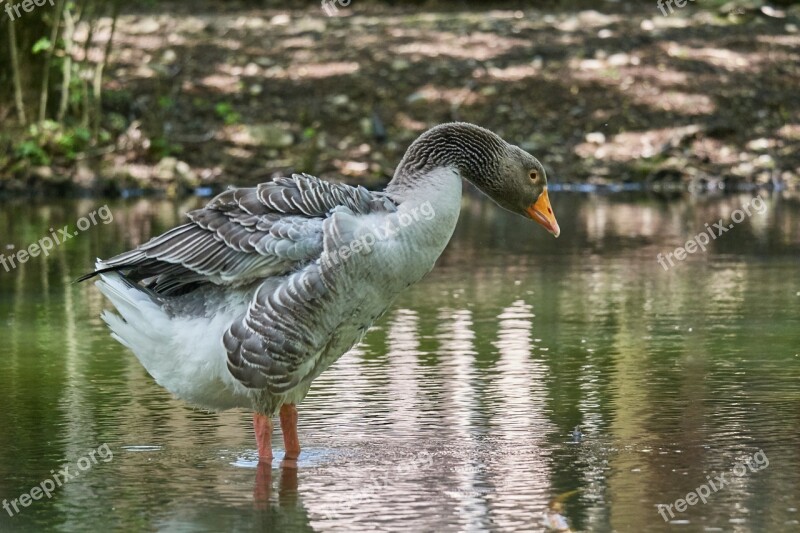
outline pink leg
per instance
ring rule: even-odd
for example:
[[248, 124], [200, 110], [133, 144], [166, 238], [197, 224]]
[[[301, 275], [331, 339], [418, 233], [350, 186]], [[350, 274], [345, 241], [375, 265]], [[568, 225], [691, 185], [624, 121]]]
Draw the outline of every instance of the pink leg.
[[280, 421], [283, 434], [285, 451], [285, 457], [282, 463], [282, 467], [296, 468], [299, 455], [301, 450], [297, 430], [298, 413], [295, 404], [285, 404], [281, 406], [280, 415]]
[[254, 425], [255, 435], [258, 447], [259, 462], [271, 463], [272, 459], [271, 438], [273, 428], [273, 424], [271, 418], [265, 415], [258, 413], [254, 413], [253, 419]]

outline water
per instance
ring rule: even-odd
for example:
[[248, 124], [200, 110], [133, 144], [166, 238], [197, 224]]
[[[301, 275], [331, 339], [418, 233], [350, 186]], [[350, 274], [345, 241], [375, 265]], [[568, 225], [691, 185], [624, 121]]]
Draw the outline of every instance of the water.
[[[796, 531], [800, 525], [800, 204], [787, 198], [767, 197], [765, 214], [755, 213], [667, 272], [655, 260], [722, 218], [725, 222], [753, 193], [713, 199], [662, 198], [645, 195], [592, 196], [563, 193], [552, 196], [563, 234], [557, 241], [534, 224], [504, 213], [485, 200], [467, 199], [454, 240], [431, 275], [403, 295], [360, 345], [323, 375], [300, 408], [300, 438], [304, 448], [298, 471], [279, 469], [280, 449], [273, 468], [257, 466], [249, 412], [210, 414], [190, 409], [157, 386], [128, 351], [110, 339], [98, 316], [106, 304], [92, 284], [72, 284], [99, 257], [112, 255], [174, 225], [198, 200], [175, 203], [144, 199], [109, 203], [114, 222], [99, 222], [50, 252], [0, 275], [0, 499], [40, 496], [15, 513], [0, 509], [1, 531], [438, 531], [539, 531], [546, 512], [578, 531]], [[44, 203], [11, 202], [0, 207], [0, 247], [6, 256], [103, 206], [103, 200]], [[672, 503], [726, 472], [727, 484], [705, 498], [664, 522], [655, 505]], [[31, 493], [66, 467], [73, 478], [50, 491]], [[769, 464], [741, 462], [761, 451]]]

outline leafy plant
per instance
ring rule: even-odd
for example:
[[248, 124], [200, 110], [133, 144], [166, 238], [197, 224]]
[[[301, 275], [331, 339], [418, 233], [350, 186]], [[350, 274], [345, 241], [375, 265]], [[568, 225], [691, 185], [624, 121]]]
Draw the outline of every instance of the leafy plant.
[[72, 160], [76, 159], [78, 154], [87, 148], [91, 140], [91, 132], [86, 128], [82, 127], [78, 127], [72, 130], [59, 132], [54, 139], [55, 143], [68, 159]]
[[223, 119], [224, 123], [227, 125], [232, 125], [240, 122], [241, 118], [241, 115], [233, 110], [233, 106], [227, 102], [223, 102], [216, 104], [215, 111], [219, 117]]
[[39, 145], [35, 140], [25, 140], [16, 146], [15, 154], [18, 158], [29, 161], [33, 165], [49, 165], [51, 161], [48, 155]]
[[32, 53], [37, 54], [49, 50], [52, 44], [50, 40], [46, 37], [42, 37], [37, 40], [34, 44], [32, 48]]
[[174, 107], [175, 101], [171, 97], [167, 96], [160, 96], [158, 99], [158, 106], [163, 110], [168, 110]]
[[160, 159], [172, 155], [181, 153], [183, 151], [183, 147], [179, 144], [172, 143], [165, 136], [156, 136], [150, 139], [150, 152], [156, 157]]

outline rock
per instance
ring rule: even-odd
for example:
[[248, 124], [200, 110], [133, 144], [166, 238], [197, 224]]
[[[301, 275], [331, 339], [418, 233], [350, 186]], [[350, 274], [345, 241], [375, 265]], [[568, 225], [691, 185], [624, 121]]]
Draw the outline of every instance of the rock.
[[88, 166], [88, 165], [85, 161], [81, 161], [76, 165], [75, 173], [72, 179], [74, 185], [80, 187], [87, 188], [97, 181], [97, 176], [94, 170]]
[[[193, 171], [189, 164], [174, 157], [169, 156], [161, 159], [154, 168], [152, 177], [157, 180], [168, 183], [170, 187], [177, 187], [184, 185], [191, 188], [197, 186], [199, 182], [197, 174]], [[176, 189], [171, 192], [175, 193]]]
[[392, 69], [396, 71], [400, 71], [408, 69], [410, 67], [410, 63], [407, 61], [403, 59], [397, 59], [392, 62], [391, 67]]
[[762, 151], [774, 146], [775, 142], [772, 140], [765, 138], [760, 138], [749, 141], [746, 146], [749, 150], [756, 151]]
[[153, 169], [153, 178], [163, 181], [171, 181], [175, 179], [176, 173], [176, 167], [179, 161], [174, 157], [163, 157]]
[[168, 49], [163, 52], [161, 59], [161, 63], [165, 65], [171, 65], [177, 61], [177, 55], [175, 51], [171, 49]]
[[608, 57], [608, 61], [609, 65], [614, 66], [623, 66], [627, 65], [631, 63], [631, 59], [628, 54], [624, 53], [615, 53]]
[[775, 18], [785, 18], [786, 16], [785, 11], [779, 10], [767, 5], [765, 5], [760, 8], [760, 12], [764, 15], [768, 17]]
[[733, 0], [722, 5], [719, 9], [720, 12], [727, 15], [742, 15], [746, 13], [753, 13], [761, 9], [764, 5], [764, 0]]
[[603, 144], [607, 141], [605, 135], [601, 132], [592, 132], [587, 134], [586, 134], [585, 138], [587, 143], [599, 144]]
[[155, 18], [151, 17], [146, 17], [141, 19], [138, 24], [134, 23], [134, 28], [136, 33], [143, 34], [150, 34], [155, 33], [159, 31], [161, 27], [159, 23]]
[[255, 62], [251, 62], [244, 66], [242, 73], [246, 76], [252, 77], [257, 75], [259, 71], [259, 66]]
[[182, 182], [190, 186], [194, 187], [198, 185], [199, 181], [197, 175], [190, 166], [189, 164], [183, 161], [178, 161], [175, 167], [175, 173]]
[[349, 102], [349, 97], [345, 94], [338, 94], [331, 97], [330, 100], [331, 104], [338, 107], [346, 106]]
[[294, 138], [292, 134], [285, 125], [277, 123], [275, 124], [266, 124], [249, 126], [248, 131], [251, 137], [259, 144], [268, 148], [284, 148], [290, 146], [294, 143]]
[[36, 166], [31, 168], [31, 173], [32, 177], [45, 181], [51, 181], [53, 178], [53, 171], [51, 167], [47, 166]]
[[773, 158], [768, 154], [761, 154], [755, 159], [754, 164], [760, 167], [771, 169], [775, 168], [775, 162]]

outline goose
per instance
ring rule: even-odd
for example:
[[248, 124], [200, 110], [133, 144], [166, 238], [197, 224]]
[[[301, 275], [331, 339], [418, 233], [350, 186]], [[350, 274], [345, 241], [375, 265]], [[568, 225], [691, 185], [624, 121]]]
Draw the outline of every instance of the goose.
[[307, 174], [295, 174], [252, 187], [227, 189], [204, 207], [187, 213], [188, 221], [131, 250], [95, 263], [95, 270], [79, 281], [97, 277], [95, 284], [116, 309], [101, 314], [113, 338], [132, 351], [156, 382], [180, 399], [196, 407], [214, 411], [241, 408], [252, 410], [259, 461], [272, 462], [273, 417], [279, 416], [284, 442], [283, 467], [296, 467], [301, 448], [297, 433], [298, 405], [308, 393], [314, 379], [361, 340], [372, 324], [388, 310], [396, 297], [430, 271], [453, 235], [461, 207], [462, 179], [466, 179], [504, 209], [534, 220], [558, 238], [560, 231], [548, 197], [546, 171], [536, 158], [490, 131], [472, 124], [455, 122], [438, 125], [426, 131], [410, 145], [384, 191], [370, 191], [361, 186], [332, 183]]

